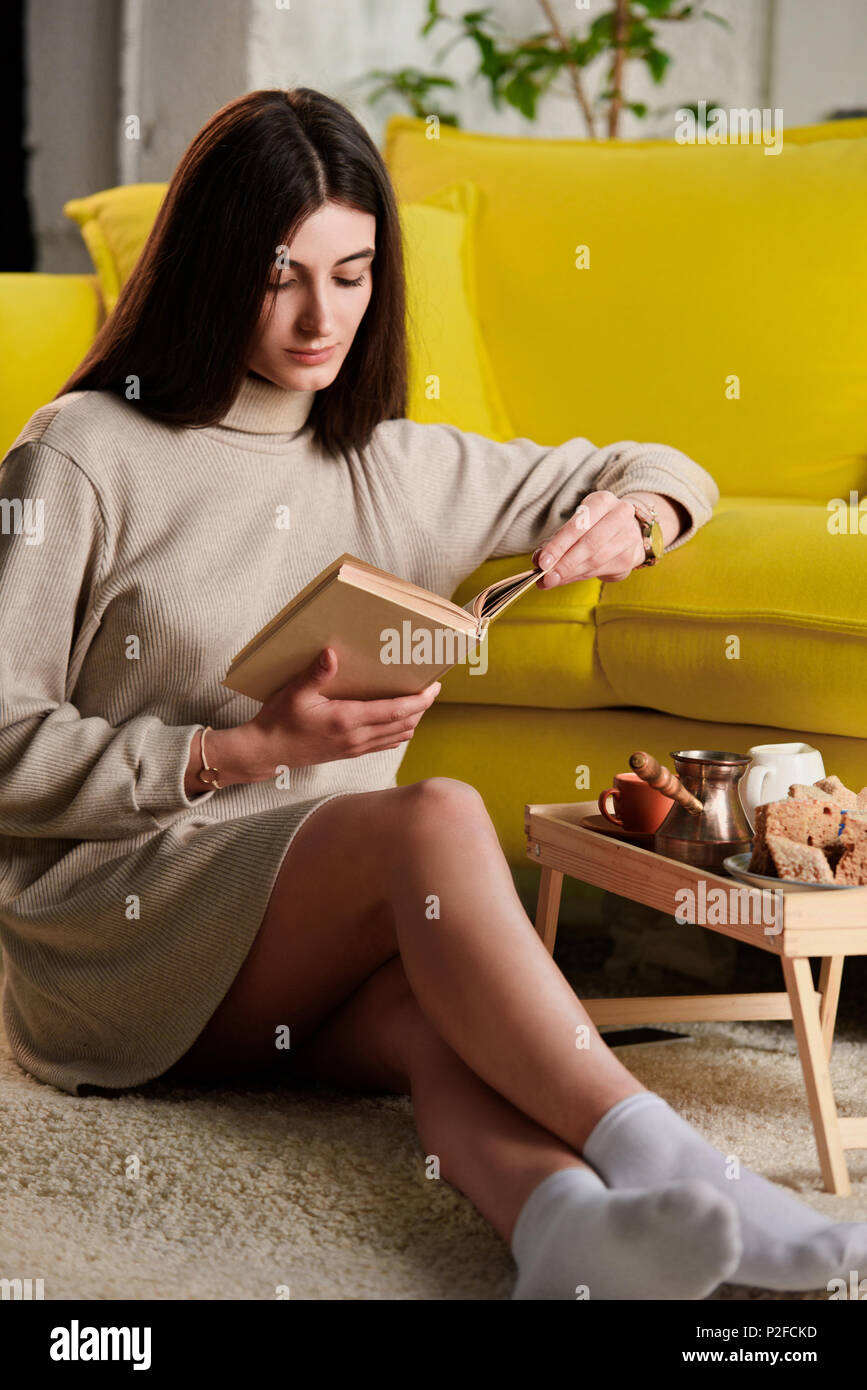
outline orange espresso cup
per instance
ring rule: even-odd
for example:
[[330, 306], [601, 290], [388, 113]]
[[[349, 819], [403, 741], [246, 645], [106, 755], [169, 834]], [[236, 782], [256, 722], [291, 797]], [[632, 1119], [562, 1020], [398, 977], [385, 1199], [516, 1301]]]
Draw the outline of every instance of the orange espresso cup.
[[[601, 814], [616, 827], [626, 830], [649, 833], [655, 832], [663, 822], [674, 803], [671, 799], [655, 789], [633, 772], [616, 774], [613, 787], [606, 790], [598, 797], [598, 804]], [[607, 808], [610, 797], [615, 807], [614, 813]]]

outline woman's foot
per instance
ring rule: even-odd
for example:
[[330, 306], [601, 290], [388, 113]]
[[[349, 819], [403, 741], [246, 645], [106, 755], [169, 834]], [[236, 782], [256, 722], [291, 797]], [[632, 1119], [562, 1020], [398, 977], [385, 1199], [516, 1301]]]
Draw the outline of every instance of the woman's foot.
[[703, 1181], [674, 1182], [651, 1189], [611, 1192], [596, 1174], [583, 1167], [570, 1167], [554, 1172], [533, 1190], [521, 1211], [510, 1240], [519, 1273], [512, 1300], [553, 1299], [701, 1299], [729, 1277], [741, 1254], [737, 1215], [732, 1203]]
[[743, 1166], [733, 1173], [731, 1160], [711, 1145], [656, 1093], [645, 1091], [629, 1096], [610, 1109], [596, 1125], [582, 1148], [583, 1155], [609, 1187], [617, 1190], [687, 1179], [702, 1179], [737, 1205], [743, 1251], [730, 1282], [783, 1291], [801, 1291], [826, 1288], [832, 1277], [848, 1278], [851, 1270], [867, 1272], [867, 1223], [834, 1222]]

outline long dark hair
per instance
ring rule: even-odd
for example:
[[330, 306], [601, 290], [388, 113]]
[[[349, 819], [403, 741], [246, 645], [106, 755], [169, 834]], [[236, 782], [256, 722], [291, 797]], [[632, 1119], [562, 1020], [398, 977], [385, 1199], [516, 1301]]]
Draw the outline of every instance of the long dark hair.
[[364, 128], [345, 107], [315, 89], [261, 89], [240, 97], [219, 110], [196, 135], [177, 167], [139, 260], [82, 362], [57, 394], [84, 389], [111, 390], [125, 399], [130, 374], [140, 381], [138, 408], [153, 418], [177, 425], [204, 427], [220, 419], [230, 407], [246, 373], [271, 272], [281, 245], [288, 244], [305, 218], [329, 199], [376, 216], [376, 267], [371, 298], [335, 382], [317, 392], [309, 418], [314, 440], [332, 455], [364, 445], [380, 420], [405, 416], [407, 384], [406, 308], [403, 251], [395, 194], [383, 159]]

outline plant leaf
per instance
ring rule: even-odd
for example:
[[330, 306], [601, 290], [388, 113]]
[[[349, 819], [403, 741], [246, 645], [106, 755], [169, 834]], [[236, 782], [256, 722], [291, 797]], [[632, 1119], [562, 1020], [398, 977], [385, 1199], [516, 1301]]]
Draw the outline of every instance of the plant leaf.
[[627, 33], [624, 46], [628, 49], [642, 49], [653, 44], [655, 37], [653, 30], [641, 22], [635, 22]]
[[421, 33], [424, 37], [432, 30], [436, 23], [445, 18], [438, 10], [438, 0], [428, 0], [427, 6], [428, 16], [422, 28]]
[[674, 0], [640, 0], [643, 6], [652, 17], [660, 17], [668, 13]]
[[517, 73], [504, 87], [503, 94], [509, 102], [524, 114], [527, 119], [531, 120], [535, 119], [537, 91], [535, 85], [521, 73]]
[[612, 11], [598, 16], [591, 24], [589, 34], [595, 40], [600, 40], [604, 42], [612, 42], [614, 30], [613, 27], [614, 15]]
[[733, 27], [730, 22], [721, 16], [713, 12], [703, 9], [700, 13], [700, 17], [709, 19], [726, 28], [733, 32]]
[[658, 84], [663, 80], [667, 68], [670, 62], [670, 54], [656, 48], [649, 48], [643, 56], [651, 74], [653, 81]]

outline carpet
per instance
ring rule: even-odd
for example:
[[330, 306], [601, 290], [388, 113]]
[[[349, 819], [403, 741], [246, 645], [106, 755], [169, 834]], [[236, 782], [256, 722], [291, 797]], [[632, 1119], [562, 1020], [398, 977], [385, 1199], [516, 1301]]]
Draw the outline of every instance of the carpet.
[[[444, 1180], [428, 1179], [408, 1097], [338, 1092], [322, 1086], [290, 1091], [271, 1083], [196, 1086], [156, 1081], [119, 1096], [90, 1095], [77, 1100], [27, 1076], [15, 1064], [0, 1033], [0, 1189], [2, 1193], [0, 1277], [43, 1278], [46, 1299], [118, 1299], [507, 1300], [515, 1275], [509, 1249], [467, 1199]], [[867, 1151], [848, 1152], [853, 1196], [838, 1198], [823, 1191], [791, 1025], [771, 1022], [664, 1026], [663, 1031], [689, 1033], [688, 1038], [620, 1047], [617, 1054], [644, 1084], [662, 1095], [715, 1145], [836, 1219], [867, 1220]], [[844, 999], [832, 1063], [833, 1082], [840, 1114], [864, 1114], [867, 1037], [844, 972]], [[827, 1299], [827, 1291], [785, 1295], [726, 1284], [711, 1299]], [[558, 962], [581, 993], [610, 994], [601, 977], [582, 973], [558, 943]]]

